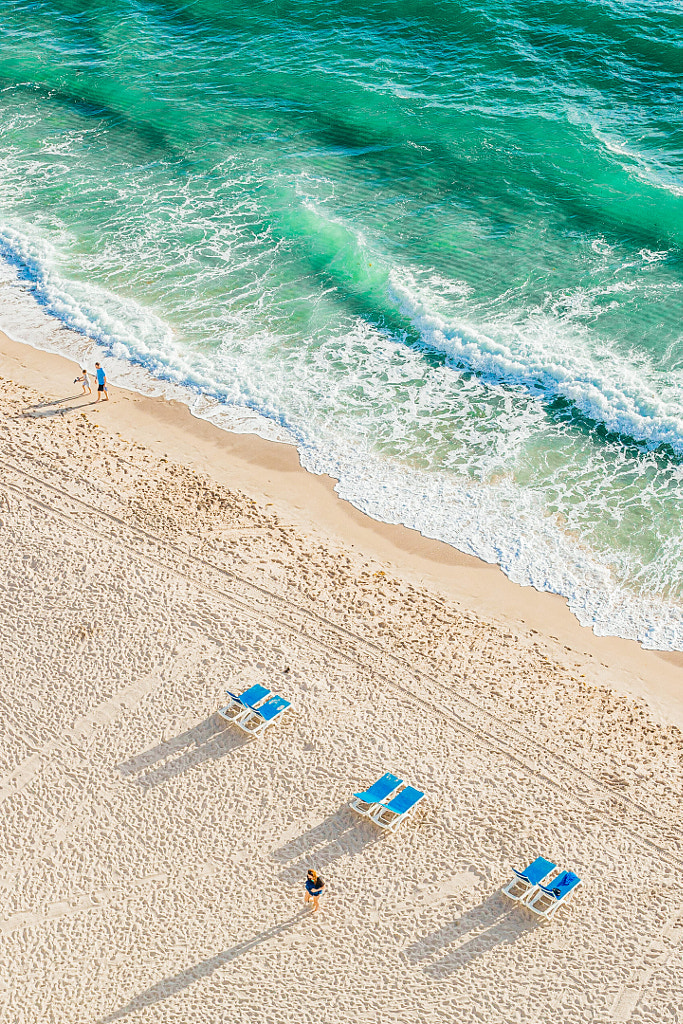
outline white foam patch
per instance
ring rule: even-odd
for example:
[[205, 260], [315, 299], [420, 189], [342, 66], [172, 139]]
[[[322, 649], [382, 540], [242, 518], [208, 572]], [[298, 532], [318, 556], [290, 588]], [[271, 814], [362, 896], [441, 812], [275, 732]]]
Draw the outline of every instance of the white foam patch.
[[337, 493], [374, 519], [416, 529], [425, 537], [437, 539], [500, 567], [514, 583], [566, 596], [569, 607], [581, 624], [592, 628], [596, 635], [614, 635], [640, 641], [645, 648], [672, 650], [683, 649], [683, 610], [673, 603], [652, 595], [639, 595], [629, 591], [596, 555], [564, 532], [556, 517], [547, 516], [538, 496], [507, 479], [492, 485], [472, 483], [441, 473], [403, 470], [374, 456], [369, 450], [342, 455], [339, 450], [325, 452], [309, 447], [300, 451], [302, 464], [315, 473], [326, 473], [338, 479]]
[[557, 307], [554, 315], [538, 310], [528, 314], [522, 322], [510, 315], [492, 318], [482, 324], [463, 315], [457, 324], [452, 322], [436, 309], [429, 290], [409, 269], [391, 272], [390, 279], [394, 299], [414, 324], [429, 347], [443, 353], [463, 367], [493, 381], [525, 386], [533, 395], [542, 393], [567, 399], [586, 417], [605, 426], [609, 431], [657, 446], [666, 443], [678, 454], [683, 454], [683, 372], [659, 376], [644, 356], [629, 363], [611, 356], [607, 349], [597, 354], [588, 352], [580, 332], [572, 321], [594, 312], [589, 294], [577, 291], [563, 297], [567, 315], [562, 321]]

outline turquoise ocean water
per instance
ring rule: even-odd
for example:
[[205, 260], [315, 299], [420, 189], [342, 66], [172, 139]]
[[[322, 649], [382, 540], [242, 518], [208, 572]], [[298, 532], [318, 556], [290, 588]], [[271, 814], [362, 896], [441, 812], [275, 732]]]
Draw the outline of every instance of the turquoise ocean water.
[[576, 616], [599, 632], [638, 638], [647, 646], [683, 650], [683, 575], [681, 567], [683, 456], [683, 9], [678, 2], [466, 0], [272, 0], [0, 0], [0, 327], [34, 344], [72, 352], [91, 366], [99, 355], [115, 382], [184, 399], [195, 411], [225, 426], [294, 441], [307, 468], [336, 476], [340, 493], [377, 518], [408, 525], [500, 565], [513, 580], [566, 595]]

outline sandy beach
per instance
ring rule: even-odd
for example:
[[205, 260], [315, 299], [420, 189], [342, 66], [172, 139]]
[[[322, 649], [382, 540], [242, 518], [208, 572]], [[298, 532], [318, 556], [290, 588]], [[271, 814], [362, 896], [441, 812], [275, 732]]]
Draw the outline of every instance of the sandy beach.
[[[335, 496], [332, 482], [301, 471], [294, 448], [222, 431], [190, 416], [184, 407], [112, 388], [112, 402], [97, 407], [73, 384], [74, 364], [0, 337], [0, 515], [2, 546], [2, 870], [0, 1019], [17, 1024], [88, 1024], [113, 1021], [271, 1024], [409, 1023], [548, 1024], [680, 1022], [683, 1002], [683, 655], [645, 651], [633, 642], [595, 636], [576, 622], [561, 598], [514, 586], [499, 570], [397, 526], [374, 523]], [[539, 854], [578, 874], [585, 884], [571, 905], [548, 925], [501, 897], [501, 886]], [[390, 770], [428, 795], [413, 820], [389, 836], [348, 809], [351, 794]], [[218, 717], [225, 689], [256, 680], [288, 698], [293, 710], [261, 739], [249, 739]], [[303, 882], [309, 865], [323, 872], [328, 888], [317, 916], [303, 908]]]

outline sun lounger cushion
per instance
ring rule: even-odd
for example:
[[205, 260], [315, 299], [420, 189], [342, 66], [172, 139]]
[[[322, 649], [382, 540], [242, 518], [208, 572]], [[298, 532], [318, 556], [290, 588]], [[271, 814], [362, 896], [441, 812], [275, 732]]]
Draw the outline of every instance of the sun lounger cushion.
[[266, 721], [270, 721], [286, 709], [291, 706], [289, 701], [279, 696], [275, 696], [270, 698], [263, 704], [259, 708], [255, 709], [253, 713], [259, 716]]
[[540, 885], [540, 889], [557, 900], [561, 900], [573, 889], [580, 883], [580, 878], [574, 873], [570, 871], [565, 871], [552, 880], [549, 885]]
[[424, 797], [424, 793], [410, 786], [406, 786], [403, 790], [384, 806], [383, 810], [388, 810], [398, 815], [404, 814], [420, 801]]
[[556, 866], [554, 863], [541, 857], [537, 857], [523, 872], [517, 871], [514, 867], [512, 870], [516, 876], [534, 886], [538, 885]]
[[358, 793], [354, 793], [354, 797], [359, 800], [369, 804], [378, 803], [384, 800], [400, 786], [401, 780], [397, 777], [389, 773], [386, 773], [364, 792]]
[[254, 684], [240, 695], [233, 694], [229, 689], [225, 691], [233, 701], [246, 707], [252, 707], [268, 696], [271, 691], [260, 684]]

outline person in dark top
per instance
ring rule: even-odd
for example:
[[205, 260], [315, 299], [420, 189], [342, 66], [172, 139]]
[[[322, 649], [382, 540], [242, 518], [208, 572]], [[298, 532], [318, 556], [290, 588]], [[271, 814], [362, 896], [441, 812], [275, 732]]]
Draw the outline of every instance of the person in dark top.
[[319, 909], [319, 899], [324, 889], [325, 883], [321, 876], [314, 869], [309, 869], [305, 885], [306, 890], [305, 903], [313, 902], [313, 913]]

